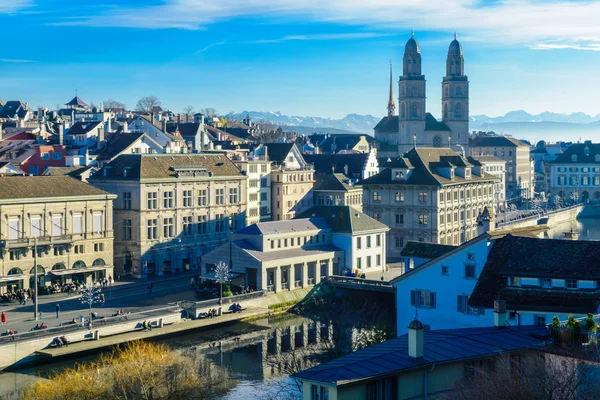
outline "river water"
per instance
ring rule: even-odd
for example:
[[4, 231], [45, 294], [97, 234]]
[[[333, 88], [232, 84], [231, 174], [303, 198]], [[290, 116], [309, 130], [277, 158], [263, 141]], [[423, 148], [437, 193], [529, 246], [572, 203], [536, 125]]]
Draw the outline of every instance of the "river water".
[[[290, 347], [312, 346], [318, 339], [324, 340], [330, 328], [327, 324], [291, 314], [276, 317], [260, 319], [250, 322], [237, 322], [226, 326], [196, 331], [182, 335], [168, 338], [161, 341], [172, 348], [183, 351], [193, 351], [203, 354], [215, 364], [228, 368], [238, 383], [222, 400], [248, 400], [278, 398], [272, 394], [284, 385], [293, 385], [293, 382], [270, 361], [270, 357], [280, 351], [289, 351]], [[92, 355], [80, 357], [20, 371], [0, 374], [0, 399], [9, 398], [35, 380], [46, 377], [52, 373], [71, 367], [77, 362], [94, 361], [98, 356]], [[577, 220], [563, 223], [553, 228], [546, 233], [547, 238], [564, 239], [564, 233], [572, 229], [580, 233], [579, 240], [600, 240], [600, 218], [582, 218]]]
[[564, 232], [569, 232], [571, 229], [579, 233], [579, 240], [600, 240], [600, 218], [593, 218], [581, 218], [576, 220], [565, 222], [554, 227], [549, 230], [546, 235], [548, 238], [557, 239], [564, 239]]
[[[236, 322], [225, 326], [195, 331], [161, 340], [161, 342], [176, 350], [189, 353], [191, 352], [203, 355], [214, 363], [228, 369], [238, 384], [221, 400], [248, 400], [276, 398], [295, 399], [299, 394], [294, 390], [286, 390], [286, 395], [275, 394], [285, 387], [294, 389], [297, 385], [278, 366], [278, 355], [295, 349], [317, 347], [320, 341], [326, 341], [333, 330], [330, 324], [291, 314], [285, 314], [277, 317], [259, 319], [249, 322]], [[80, 357], [20, 371], [0, 374], [0, 399], [16, 398], [15, 394], [37, 379], [45, 378], [54, 373], [74, 366], [76, 362], [92, 362], [98, 357], [92, 354], [86, 357]]]

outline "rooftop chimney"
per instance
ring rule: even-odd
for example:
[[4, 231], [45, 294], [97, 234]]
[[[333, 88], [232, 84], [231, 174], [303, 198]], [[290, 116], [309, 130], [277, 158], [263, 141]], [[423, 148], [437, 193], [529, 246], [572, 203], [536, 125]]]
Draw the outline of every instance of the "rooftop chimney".
[[506, 328], [506, 301], [502, 300], [494, 300], [494, 326], [497, 328]]
[[162, 122], [162, 128], [163, 132], [167, 133], [167, 120], [165, 117]]
[[181, 124], [181, 114], [177, 114], [177, 123], [180, 124]]
[[422, 323], [419, 320], [415, 319], [408, 325], [408, 353], [409, 357], [416, 359], [422, 358], [424, 354], [424, 328]]
[[64, 136], [65, 122], [63, 122], [59, 124], [58, 131], [58, 144], [60, 145], [64, 145]]

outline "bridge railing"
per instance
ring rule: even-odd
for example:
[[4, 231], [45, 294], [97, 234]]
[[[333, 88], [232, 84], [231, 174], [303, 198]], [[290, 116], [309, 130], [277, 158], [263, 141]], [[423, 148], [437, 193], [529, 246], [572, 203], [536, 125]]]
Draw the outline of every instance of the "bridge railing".
[[328, 279], [333, 283], [344, 283], [359, 284], [375, 286], [388, 287], [393, 287], [390, 283], [386, 281], [365, 279], [354, 277], [330, 276]]

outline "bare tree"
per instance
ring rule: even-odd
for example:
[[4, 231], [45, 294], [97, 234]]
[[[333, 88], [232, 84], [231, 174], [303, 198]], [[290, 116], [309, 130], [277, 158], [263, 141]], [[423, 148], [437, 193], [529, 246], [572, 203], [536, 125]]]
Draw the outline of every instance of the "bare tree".
[[98, 284], [92, 284], [90, 285], [84, 285], [81, 291], [81, 295], [80, 299], [81, 303], [89, 306], [89, 329], [92, 329], [92, 308], [93, 304], [100, 303], [102, 302], [101, 297], [101, 291], [102, 287]]
[[277, 124], [271, 121], [266, 120], [262, 120], [255, 124], [255, 129], [253, 135], [257, 140], [260, 144], [270, 143], [274, 143], [286, 141], [286, 142], [294, 136], [290, 134], [291, 132], [288, 126], [284, 124]]
[[107, 99], [103, 103], [105, 110], [125, 110], [127, 106], [123, 103], [116, 100], [111, 99]]
[[213, 118], [213, 117], [217, 116], [217, 112], [215, 108], [204, 108], [200, 110], [200, 113], [209, 118]]
[[595, 399], [600, 389], [600, 382], [597, 381], [595, 372], [589, 362], [571, 357], [567, 354], [530, 353], [526, 354], [506, 354], [496, 359], [493, 366], [489, 363], [480, 363], [478, 367], [469, 368], [465, 370], [465, 379], [457, 383], [456, 390], [445, 396], [449, 400], [478, 400], [484, 397], [488, 400], [521, 399], [540, 400], [574, 400], [578, 399], [589, 400]]
[[147, 112], [151, 112], [152, 111], [154, 107], [161, 106], [161, 103], [159, 99], [155, 96], [146, 96], [139, 99], [136, 104], [136, 110], [141, 111]]
[[188, 118], [193, 115], [194, 111], [194, 107], [190, 105], [189, 105], [183, 109], [183, 113], [185, 116], [186, 122], [188, 122]]

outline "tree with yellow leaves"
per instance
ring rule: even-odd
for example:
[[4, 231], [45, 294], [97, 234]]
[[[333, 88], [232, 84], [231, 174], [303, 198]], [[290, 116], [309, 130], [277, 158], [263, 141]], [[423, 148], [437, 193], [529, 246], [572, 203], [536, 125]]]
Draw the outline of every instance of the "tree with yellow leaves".
[[232, 382], [226, 370], [214, 366], [202, 357], [181, 355], [161, 344], [136, 341], [114, 349], [112, 353], [101, 356], [98, 361], [90, 364], [78, 364], [75, 368], [66, 370], [53, 376], [48, 380], [39, 380], [30, 385], [21, 395], [21, 399], [42, 400], [82, 400], [115, 400], [142, 399], [146, 400], [189, 399], [210, 399], [225, 393], [232, 387]]

